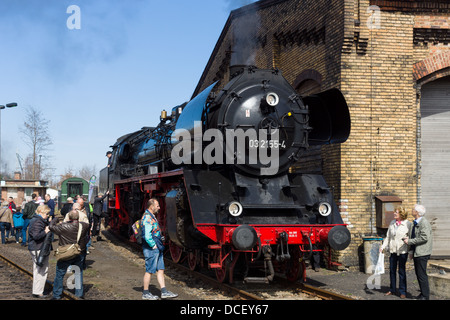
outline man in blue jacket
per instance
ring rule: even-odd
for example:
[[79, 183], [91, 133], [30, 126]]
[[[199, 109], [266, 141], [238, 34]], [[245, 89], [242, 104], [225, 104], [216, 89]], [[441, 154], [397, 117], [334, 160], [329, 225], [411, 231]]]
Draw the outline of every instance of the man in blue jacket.
[[159, 212], [160, 209], [159, 202], [153, 198], [148, 201], [148, 207], [141, 220], [144, 241], [143, 242], [143, 251], [145, 259], [145, 265], [146, 271], [143, 280], [143, 292], [142, 299], [149, 300], [157, 300], [159, 297], [152, 295], [149, 291], [149, 286], [151, 278], [151, 275], [156, 273], [157, 279], [161, 289], [161, 298], [164, 299], [177, 297], [178, 295], [167, 290], [165, 286], [163, 252], [164, 248], [162, 245], [161, 231], [155, 215]]
[[49, 194], [46, 194], [44, 198], [45, 198], [45, 203], [50, 209], [51, 210], [49, 214], [50, 222], [55, 216], [55, 207], [56, 205], [54, 201]]

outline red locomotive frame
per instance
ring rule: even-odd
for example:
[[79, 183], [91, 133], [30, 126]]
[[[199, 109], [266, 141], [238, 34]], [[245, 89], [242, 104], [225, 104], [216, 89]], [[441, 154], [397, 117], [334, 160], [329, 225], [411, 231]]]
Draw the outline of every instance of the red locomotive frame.
[[[229, 282], [233, 281], [234, 267], [241, 254], [246, 254], [247, 261], [258, 266], [257, 260], [262, 254], [266, 254], [266, 258], [270, 256], [271, 247], [276, 246], [287, 251], [286, 254], [291, 258], [284, 261], [274, 261], [274, 268], [278, 271], [284, 271], [288, 279], [294, 282], [301, 275], [305, 282], [306, 278], [304, 256], [324, 249], [317, 249], [317, 245], [326, 246], [330, 230], [339, 224], [314, 224], [288, 225], [249, 224], [255, 229], [258, 236], [259, 242], [253, 250], [240, 250], [233, 247], [232, 240], [233, 232], [241, 225], [225, 224], [197, 224], [193, 221], [196, 228], [213, 242], [208, 247], [210, 253], [207, 258], [209, 268], [215, 269], [217, 278], [221, 281], [225, 281], [229, 276]], [[164, 198], [167, 192], [184, 180], [183, 168], [171, 171], [153, 174], [116, 181], [114, 183], [115, 192], [113, 197], [110, 197], [109, 206], [111, 213], [110, 225], [113, 230], [118, 231], [122, 228], [130, 226], [130, 215], [126, 209], [122, 194], [131, 190], [133, 184], [137, 184], [145, 199], [141, 204], [141, 213], [145, 210], [144, 206], [148, 199], [155, 197], [159, 199], [161, 209], [157, 217], [162, 231], [166, 234], [166, 209]], [[203, 253], [198, 250], [185, 250], [169, 240], [166, 244], [169, 248], [170, 255], [175, 262], [180, 262], [184, 252], [190, 268], [194, 270], [199, 264], [203, 265]], [[328, 267], [339, 264], [331, 261], [331, 250], [328, 250]], [[134, 235], [129, 239], [134, 242]], [[267, 282], [272, 279], [263, 279]]]

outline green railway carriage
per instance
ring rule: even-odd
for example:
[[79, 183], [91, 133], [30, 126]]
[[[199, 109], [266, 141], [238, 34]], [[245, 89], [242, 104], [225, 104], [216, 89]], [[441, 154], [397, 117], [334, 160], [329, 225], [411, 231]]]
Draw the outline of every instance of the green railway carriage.
[[82, 195], [88, 198], [89, 190], [89, 182], [81, 178], [76, 177], [72, 177], [63, 181], [61, 185], [60, 195], [58, 204], [61, 209], [63, 203], [67, 203], [67, 198], [70, 197], [74, 198], [77, 195]]

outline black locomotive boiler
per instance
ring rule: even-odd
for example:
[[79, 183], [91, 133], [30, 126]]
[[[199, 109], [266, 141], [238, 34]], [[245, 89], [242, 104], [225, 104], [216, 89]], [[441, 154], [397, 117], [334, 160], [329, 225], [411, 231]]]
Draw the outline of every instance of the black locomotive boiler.
[[[264, 70], [251, 66], [238, 66], [233, 68], [231, 80], [215, 93], [215, 82], [189, 102], [173, 108], [170, 114], [163, 110], [158, 127], [147, 127], [119, 138], [112, 147], [113, 153], [109, 167], [102, 170], [100, 177], [100, 188], [113, 190], [110, 203], [112, 228], [132, 238], [131, 225], [142, 216], [147, 200], [152, 197], [159, 199], [161, 208], [158, 218], [173, 260], [179, 262], [185, 257], [190, 267], [206, 266], [215, 270], [217, 278], [223, 282], [229, 275], [229, 281], [239, 271], [247, 282], [271, 281], [276, 271], [285, 272], [289, 280], [296, 281], [302, 270], [302, 261], [316, 251], [321, 251], [326, 245], [336, 250], [344, 250], [350, 244], [350, 234], [339, 213], [330, 188], [322, 175], [293, 172], [288, 169], [299, 160], [310, 146], [346, 142], [350, 132], [350, 116], [344, 97], [337, 88], [307, 97], [300, 97], [285, 79], [279, 70]], [[250, 276], [250, 267], [265, 267], [265, 276]]]

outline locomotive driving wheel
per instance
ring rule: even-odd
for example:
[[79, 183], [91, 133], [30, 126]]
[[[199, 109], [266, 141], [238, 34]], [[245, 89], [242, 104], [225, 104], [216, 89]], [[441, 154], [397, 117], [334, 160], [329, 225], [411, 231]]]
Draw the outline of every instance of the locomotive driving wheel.
[[221, 267], [215, 269], [216, 279], [221, 283], [222, 283], [226, 282], [229, 278], [229, 268], [231, 261], [229, 250], [223, 247], [221, 249], [216, 251], [215, 253], [214, 260], [215, 262], [221, 265]]
[[197, 268], [198, 258], [200, 255], [199, 250], [194, 250], [189, 252], [187, 258], [189, 267], [191, 271], [193, 271]]
[[177, 263], [180, 261], [182, 254], [183, 251], [182, 248], [178, 246], [171, 241], [169, 243], [169, 249], [171, 257], [173, 261], [173, 262]]

